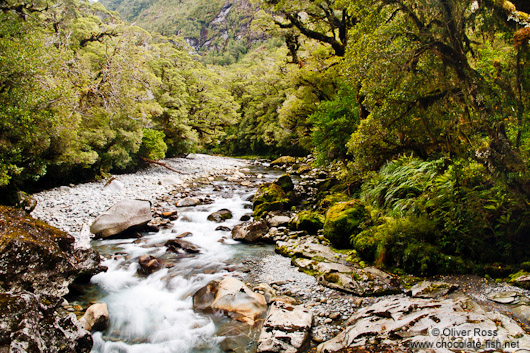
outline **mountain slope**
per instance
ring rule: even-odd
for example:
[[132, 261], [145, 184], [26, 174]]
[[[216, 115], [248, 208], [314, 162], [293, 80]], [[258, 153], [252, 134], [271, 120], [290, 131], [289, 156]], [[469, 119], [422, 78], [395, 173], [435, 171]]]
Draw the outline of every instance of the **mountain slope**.
[[264, 39], [264, 34], [251, 31], [250, 25], [255, 14], [258, 10], [257, 6], [251, 4], [249, 0], [102, 0], [101, 3], [110, 10], [116, 11], [125, 19], [150, 31], [154, 31], [167, 35], [177, 35], [185, 39], [188, 44], [198, 52], [204, 54], [208, 52], [218, 55], [224, 54], [233, 59], [244, 53], [254, 44]]

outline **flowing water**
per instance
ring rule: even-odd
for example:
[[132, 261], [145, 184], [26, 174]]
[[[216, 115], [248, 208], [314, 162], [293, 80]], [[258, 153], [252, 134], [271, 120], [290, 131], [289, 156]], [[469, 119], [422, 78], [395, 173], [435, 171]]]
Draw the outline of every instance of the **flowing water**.
[[[221, 225], [231, 228], [240, 222], [240, 217], [251, 213], [249, 199], [256, 189], [221, 180], [216, 181], [200, 190], [201, 194], [208, 195], [215, 201], [211, 204], [179, 209], [179, 218], [173, 222], [171, 228], [155, 233], [146, 233], [141, 239], [119, 239], [94, 241], [92, 245], [106, 259], [102, 264], [108, 267], [108, 271], [91, 278], [97, 293], [90, 300], [107, 303], [110, 316], [110, 327], [104, 332], [95, 333], [93, 352], [104, 353], [179, 353], [220, 352], [219, 343], [223, 338], [216, 335], [217, 327], [222, 318], [194, 312], [192, 308], [192, 294], [211, 281], [226, 275], [239, 263], [248, 257], [265, 256], [273, 252], [273, 247], [261, 245], [244, 245], [232, 240], [229, 231], [215, 231]], [[182, 232], [190, 232], [194, 235], [184, 239], [202, 248], [200, 254], [184, 258], [174, 253], [167, 253], [164, 243]], [[148, 276], [139, 274], [138, 258], [146, 253], [164, 261], [168, 266]], [[220, 224], [206, 220], [209, 214], [224, 208], [231, 210], [234, 217]], [[264, 180], [276, 178], [275, 173], [268, 171]]]

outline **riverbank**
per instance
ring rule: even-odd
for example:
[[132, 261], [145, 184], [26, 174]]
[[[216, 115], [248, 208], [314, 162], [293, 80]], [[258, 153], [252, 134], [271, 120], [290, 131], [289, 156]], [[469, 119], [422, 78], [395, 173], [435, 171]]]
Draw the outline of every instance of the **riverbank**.
[[200, 178], [206, 178], [232, 174], [240, 168], [248, 167], [249, 162], [232, 158], [221, 157], [198, 154], [191, 154], [184, 158], [172, 158], [164, 161], [168, 166], [180, 172], [175, 172], [161, 166], [156, 165], [132, 174], [114, 175], [114, 182], [106, 186], [107, 181], [103, 180], [98, 182], [67, 186], [62, 186], [32, 195], [38, 203], [31, 216], [43, 220], [75, 237], [78, 243], [86, 245], [90, 225], [97, 216], [121, 199], [139, 199], [151, 201], [156, 207], [156, 199], [165, 195], [178, 188], [185, 189], [192, 180]]

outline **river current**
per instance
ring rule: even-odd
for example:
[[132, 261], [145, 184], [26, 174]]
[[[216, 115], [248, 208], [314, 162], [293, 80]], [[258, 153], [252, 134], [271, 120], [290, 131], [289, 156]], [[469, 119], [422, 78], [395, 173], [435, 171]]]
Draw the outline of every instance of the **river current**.
[[[115, 239], [93, 241], [92, 245], [105, 259], [102, 263], [109, 270], [92, 277], [93, 291], [90, 301], [107, 303], [109, 309], [110, 325], [106, 331], [94, 333], [93, 353], [178, 353], [221, 352], [220, 343], [223, 339], [216, 334], [219, 325], [227, 321], [223, 317], [194, 312], [192, 305], [192, 294], [213, 280], [233, 273], [235, 264], [240, 264], [245, 258], [268, 255], [275, 251], [272, 246], [242, 244], [231, 239], [230, 231], [215, 230], [220, 226], [231, 228], [240, 223], [240, 218], [251, 213], [251, 204], [249, 200], [255, 191], [255, 187], [247, 187], [223, 179], [212, 182], [199, 190], [199, 195], [207, 195], [215, 201], [211, 204], [179, 208], [179, 217], [168, 228], [156, 233], [146, 233], [140, 239]], [[184, 232], [192, 232], [185, 240], [201, 248], [201, 253], [188, 257], [166, 252], [165, 242]], [[146, 254], [162, 259], [166, 266], [148, 276], [139, 273], [139, 258]], [[233, 218], [220, 223], [206, 220], [209, 214], [225, 208], [233, 212]], [[279, 175], [274, 172], [254, 169], [254, 176], [261, 172], [265, 177], [260, 181], [271, 181]]]

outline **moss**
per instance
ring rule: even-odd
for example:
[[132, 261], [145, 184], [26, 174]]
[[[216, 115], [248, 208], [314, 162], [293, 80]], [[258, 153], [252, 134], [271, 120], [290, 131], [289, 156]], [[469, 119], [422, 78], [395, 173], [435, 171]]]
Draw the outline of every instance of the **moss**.
[[325, 274], [324, 275], [324, 279], [329, 282], [332, 283], [338, 284], [340, 286], [341, 284], [340, 277], [338, 274], [334, 273], [327, 273]]
[[296, 163], [296, 158], [289, 156], [282, 156], [275, 160], [270, 163], [271, 166], [290, 165], [292, 165]]
[[293, 229], [300, 230], [304, 230], [311, 234], [317, 234], [318, 230], [323, 228], [325, 217], [315, 212], [309, 211], [300, 211], [296, 216], [291, 222], [289, 226]]
[[350, 247], [350, 237], [355, 235], [362, 231], [364, 225], [369, 222], [369, 215], [363, 202], [359, 200], [351, 200], [353, 201], [338, 203], [331, 207], [327, 212], [324, 225], [324, 236], [330, 241], [332, 245], [338, 248], [346, 248]]
[[340, 202], [345, 202], [349, 200], [349, 198], [346, 194], [342, 193], [333, 193], [326, 196], [320, 201], [319, 206], [322, 209], [327, 209]]
[[266, 183], [261, 185], [258, 189], [254, 198], [253, 207], [253, 216], [258, 219], [261, 218], [269, 212], [272, 211], [281, 211], [290, 205], [290, 201], [287, 195], [281, 187], [276, 184]]
[[286, 192], [292, 191], [294, 189], [294, 185], [292, 180], [289, 174], [285, 174], [281, 176], [274, 182], [274, 184], [278, 185]]
[[508, 280], [509, 283], [513, 285], [519, 286], [523, 288], [529, 289], [530, 285], [527, 283], [522, 282], [518, 282], [517, 279], [522, 276], [529, 276], [530, 274], [530, 273], [524, 270], [521, 270], [517, 272], [509, 275]]

